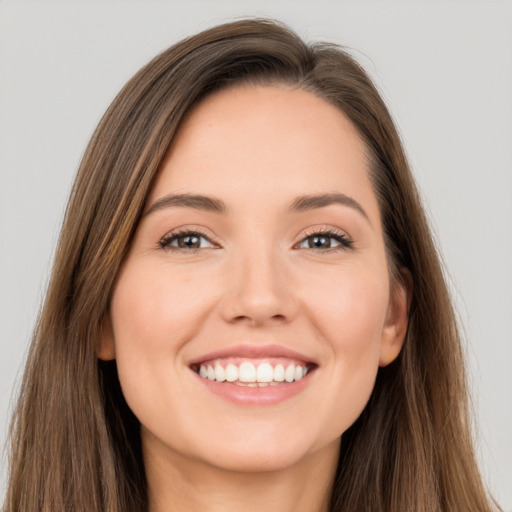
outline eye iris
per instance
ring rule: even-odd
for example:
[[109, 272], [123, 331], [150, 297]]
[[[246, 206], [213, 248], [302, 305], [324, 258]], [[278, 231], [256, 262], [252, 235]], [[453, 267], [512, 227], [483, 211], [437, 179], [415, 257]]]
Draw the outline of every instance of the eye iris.
[[199, 248], [200, 246], [200, 237], [196, 235], [183, 235], [178, 238], [178, 246], [181, 248]]
[[330, 242], [330, 238], [329, 236], [321, 235], [314, 235], [309, 237], [308, 238], [308, 242], [310, 247], [329, 248], [330, 248], [331, 243]]

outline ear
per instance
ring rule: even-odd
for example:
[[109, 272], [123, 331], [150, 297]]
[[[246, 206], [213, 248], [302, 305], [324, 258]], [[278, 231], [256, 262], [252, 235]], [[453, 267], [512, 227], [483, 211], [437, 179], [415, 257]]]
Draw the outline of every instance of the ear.
[[383, 367], [388, 365], [395, 360], [399, 354], [404, 342], [408, 325], [409, 310], [411, 301], [413, 288], [412, 277], [408, 269], [404, 268], [400, 270], [400, 274], [393, 285], [391, 290], [385, 324], [382, 333], [379, 366]]
[[115, 359], [115, 346], [113, 332], [110, 320], [111, 319], [107, 316], [103, 322], [101, 329], [101, 335], [100, 346], [97, 354], [98, 358], [104, 361], [109, 361]]

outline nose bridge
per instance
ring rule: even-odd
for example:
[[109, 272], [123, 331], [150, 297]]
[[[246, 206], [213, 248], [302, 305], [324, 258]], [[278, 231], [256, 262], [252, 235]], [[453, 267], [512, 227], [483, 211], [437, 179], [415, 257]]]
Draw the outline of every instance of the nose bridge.
[[270, 320], [288, 320], [293, 316], [294, 304], [293, 292], [284, 255], [280, 252], [275, 241], [267, 239], [262, 241], [259, 236], [256, 240], [252, 239], [251, 243], [241, 244], [233, 249], [227, 294], [224, 298], [224, 314], [229, 321], [237, 321], [243, 319], [254, 324], [261, 324]]

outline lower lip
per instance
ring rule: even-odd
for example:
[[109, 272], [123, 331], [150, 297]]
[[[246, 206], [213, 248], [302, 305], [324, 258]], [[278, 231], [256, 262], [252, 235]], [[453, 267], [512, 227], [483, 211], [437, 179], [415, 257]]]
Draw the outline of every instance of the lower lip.
[[273, 386], [258, 387], [240, 386], [226, 382], [219, 382], [203, 378], [194, 372], [194, 374], [209, 391], [225, 399], [238, 404], [243, 405], [263, 406], [276, 404], [286, 400], [298, 394], [308, 386], [311, 378], [311, 372], [301, 379], [290, 383], [285, 383]]

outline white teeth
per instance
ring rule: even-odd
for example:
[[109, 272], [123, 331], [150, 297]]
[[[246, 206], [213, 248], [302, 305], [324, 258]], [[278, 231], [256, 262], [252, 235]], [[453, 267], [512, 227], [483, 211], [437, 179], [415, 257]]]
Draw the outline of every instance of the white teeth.
[[266, 383], [271, 382], [274, 378], [274, 372], [272, 366], [268, 363], [262, 363], [257, 367], [256, 380], [261, 383]]
[[283, 365], [282, 364], [278, 364], [274, 369], [274, 376], [273, 380], [279, 382], [280, 382], [284, 381], [285, 377], [285, 370]]
[[295, 366], [293, 363], [286, 368], [285, 375], [285, 381], [289, 383], [294, 381], [295, 375]]
[[226, 373], [223, 367], [218, 363], [217, 363], [215, 367], [215, 371], [216, 379], [218, 382], [223, 382], [225, 379], [226, 381]]
[[226, 380], [229, 382], [233, 382], [238, 380], [239, 373], [238, 368], [237, 366], [231, 363], [227, 365], [226, 370]]
[[240, 365], [239, 370], [239, 380], [242, 382], [256, 382], [256, 370], [253, 364], [249, 362], [245, 362]]
[[257, 367], [252, 363], [247, 361], [243, 362], [238, 366], [230, 362], [225, 368], [217, 361], [215, 366], [209, 365], [200, 365], [198, 374], [203, 378], [220, 382], [226, 381], [242, 386], [257, 387], [264, 387], [270, 385], [277, 385], [285, 381], [289, 383], [300, 380], [308, 373], [307, 367], [303, 365], [299, 365], [291, 364], [285, 369], [283, 364], [277, 364], [274, 368], [269, 362], [262, 362]]

